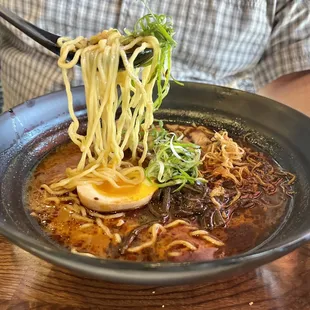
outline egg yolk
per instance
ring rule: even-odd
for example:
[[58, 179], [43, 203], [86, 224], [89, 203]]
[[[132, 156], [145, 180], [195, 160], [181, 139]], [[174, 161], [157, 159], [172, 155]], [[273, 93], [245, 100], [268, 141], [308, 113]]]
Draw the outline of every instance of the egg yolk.
[[143, 182], [137, 185], [133, 185], [122, 183], [123, 184], [117, 183], [120, 187], [118, 188], [114, 187], [111, 183], [107, 182], [105, 182], [99, 185], [93, 185], [96, 191], [100, 193], [105, 196], [112, 197], [123, 197], [125, 196], [133, 200], [137, 200], [149, 195], [153, 193], [157, 190], [158, 187], [154, 184], [147, 184]]

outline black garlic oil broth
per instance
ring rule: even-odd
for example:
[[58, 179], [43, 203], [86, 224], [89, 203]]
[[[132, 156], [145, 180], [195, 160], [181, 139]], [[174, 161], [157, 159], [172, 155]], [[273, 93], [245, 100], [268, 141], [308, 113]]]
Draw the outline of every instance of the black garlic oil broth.
[[[81, 254], [105, 258], [138, 261], [200, 261], [226, 257], [247, 251], [259, 244], [271, 235], [276, 229], [283, 218], [290, 198], [291, 188], [287, 185], [288, 181], [287, 176], [279, 166], [268, 156], [257, 151], [247, 145], [249, 169], [254, 172], [259, 183], [253, 185], [249, 175], [244, 172], [244, 177], [249, 179], [251, 187], [237, 186], [228, 178], [221, 178], [220, 174], [212, 175], [205, 166], [200, 167], [208, 180], [207, 185], [200, 185], [193, 189], [185, 188], [179, 192], [175, 192], [175, 188], [161, 190], [161, 195], [157, 193], [148, 205], [136, 210], [115, 214], [94, 214], [82, 206], [76, 192], [52, 199], [52, 195], [41, 189], [41, 184], [50, 184], [64, 178], [66, 168], [74, 168], [78, 163], [81, 155], [79, 149], [72, 143], [61, 146], [47, 156], [35, 169], [29, 181], [28, 202], [31, 214], [35, 217], [42, 228], [51, 238], [70, 250]], [[185, 135], [185, 139], [202, 146], [202, 154], [207, 151], [203, 147], [211, 142], [211, 137], [214, 133], [204, 127], [199, 127], [171, 125], [168, 129]], [[158, 223], [167, 228], [163, 231], [159, 231], [156, 242], [136, 252], [127, 250], [148, 242], [153, 238], [150, 228], [154, 223]], [[216, 242], [210, 242], [206, 239], [190, 234], [195, 230], [205, 229]], [[217, 203], [226, 207], [219, 208], [210, 200], [216, 186], [223, 191], [223, 195], [213, 196]], [[272, 185], [268, 184], [260, 177], [256, 176], [265, 174], [274, 174]], [[162, 205], [168, 192], [169, 196], [169, 212], [163, 211]], [[170, 246], [175, 239], [192, 244], [194, 248], [184, 247], [181, 243]], [[98, 218], [103, 225], [109, 229], [110, 236], [97, 224]], [[177, 224], [169, 227], [169, 223], [180, 220]], [[254, 165], [258, 161], [262, 162], [266, 166]], [[235, 196], [239, 196], [238, 201], [232, 202]], [[200, 199], [199, 192], [203, 193], [204, 197]]]

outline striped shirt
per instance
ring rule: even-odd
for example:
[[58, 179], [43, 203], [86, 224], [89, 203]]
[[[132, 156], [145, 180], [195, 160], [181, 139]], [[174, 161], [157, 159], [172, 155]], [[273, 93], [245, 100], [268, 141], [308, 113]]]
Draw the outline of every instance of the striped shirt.
[[[310, 69], [310, 0], [166, 0], [156, 1], [148, 1], [153, 12], [170, 15], [173, 19], [176, 32], [175, 38], [178, 43], [173, 55], [173, 75], [178, 79], [224, 85], [254, 92], [282, 75]], [[127, 0], [13, 0], [0, 0], [0, 4], [11, 10], [30, 22], [48, 31], [61, 35], [73, 37], [81, 35], [88, 37], [104, 29], [111, 28], [123, 29], [132, 28], [137, 19], [147, 13], [141, 1]], [[57, 57], [1, 19], [0, 24], [0, 77], [4, 94], [4, 110], [37, 96], [64, 88], [60, 70], [57, 66]], [[82, 84], [80, 68], [76, 68], [69, 74], [73, 86]]]

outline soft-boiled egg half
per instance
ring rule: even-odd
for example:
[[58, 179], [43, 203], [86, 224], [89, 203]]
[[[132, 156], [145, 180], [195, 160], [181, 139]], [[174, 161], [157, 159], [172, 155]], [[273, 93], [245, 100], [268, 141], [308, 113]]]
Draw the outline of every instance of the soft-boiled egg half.
[[145, 205], [150, 201], [154, 193], [158, 188], [155, 184], [152, 184], [146, 180], [138, 185], [124, 185], [118, 188], [115, 187], [108, 182], [98, 185], [88, 184], [77, 186], [78, 195], [82, 204], [92, 210], [103, 212], [123, 211], [126, 210], [136, 209]]

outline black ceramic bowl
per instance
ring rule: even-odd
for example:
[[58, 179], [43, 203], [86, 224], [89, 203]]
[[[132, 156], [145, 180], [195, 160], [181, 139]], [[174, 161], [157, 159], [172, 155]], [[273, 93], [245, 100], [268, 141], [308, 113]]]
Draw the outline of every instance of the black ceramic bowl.
[[[310, 195], [309, 191], [310, 177], [310, 119], [304, 115], [285, 106], [262, 97], [226, 88], [207, 85], [189, 83], [182, 87], [173, 84], [168, 97], [156, 117], [166, 120], [182, 122], [194, 122], [211, 126], [218, 129], [225, 128], [233, 135], [239, 136], [248, 133], [251, 142], [273, 156], [283, 167], [297, 175], [295, 189], [297, 193], [282, 223], [269, 239], [250, 251], [240, 255], [219, 260], [194, 263], [138, 263], [90, 258], [72, 254], [51, 242], [42, 232], [40, 228], [30, 216], [24, 201], [25, 184], [32, 169], [45, 155], [58, 145], [68, 140], [67, 129], [70, 119], [67, 109], [67, 101], [65, 92], [53, 93], [27, 102], [0, 116], [0, 233], [22, 248], [50, 262], [89, 276], [105, 280], [141, 284], [156, 284], [165, 285], [186, 283], [199, 280], [213, 280], [238, 274], [249, 270], [276, 259], [295, 249], [310, 238]], [[83, 87], [73, 89], [75, 108], [80, 119], [85, 121], [85, 103]]]

